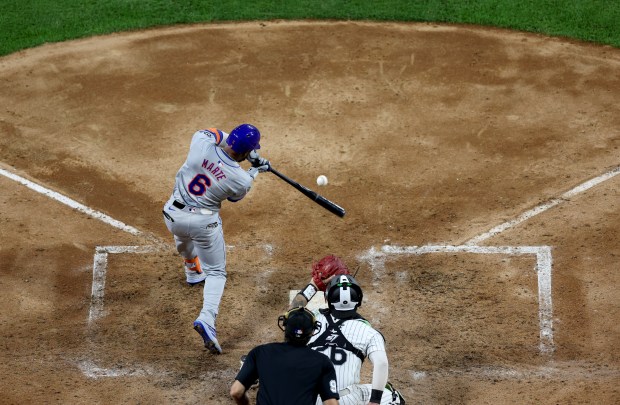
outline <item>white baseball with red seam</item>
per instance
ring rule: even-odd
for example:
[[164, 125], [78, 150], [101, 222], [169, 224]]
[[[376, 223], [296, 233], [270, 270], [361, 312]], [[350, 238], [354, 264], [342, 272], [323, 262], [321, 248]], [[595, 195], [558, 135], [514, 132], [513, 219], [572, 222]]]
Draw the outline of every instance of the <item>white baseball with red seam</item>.
[[324, 186], [328, 184], [328, 180], [326, 176], [325, 175], [321, 175], [319, 176], [318, 176], [316, 181], [318, 186]]

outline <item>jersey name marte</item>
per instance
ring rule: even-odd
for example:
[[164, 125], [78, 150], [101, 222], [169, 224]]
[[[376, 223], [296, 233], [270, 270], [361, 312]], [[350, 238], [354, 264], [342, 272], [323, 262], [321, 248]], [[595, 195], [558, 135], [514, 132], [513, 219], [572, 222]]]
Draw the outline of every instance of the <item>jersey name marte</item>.
[[187, 158], [175, 177], [175, 186], [173, 194], [174, 198], [185, 205], [201, 208], [206, 208], [216, 212], [220, 210], [222, 201], [226, 200], [237, 201], [243, 198], [251, 188], [252, 178], [241, 166], [218, 146], [227, 134], [215, 128], [205, 129], [194, 133]]

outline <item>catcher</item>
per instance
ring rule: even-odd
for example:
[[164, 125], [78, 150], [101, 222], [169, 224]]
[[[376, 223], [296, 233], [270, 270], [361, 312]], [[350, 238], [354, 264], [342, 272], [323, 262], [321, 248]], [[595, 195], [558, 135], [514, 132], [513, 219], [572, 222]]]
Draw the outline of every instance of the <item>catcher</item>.
[[[292, 302], [292, 307], [305, 306], [319, 290], [324, 292], [328, 308], [319, 310], [316, 316], [321, 325], [319, 332], [310, 339], [308, 346], [328, 356], [334, 365], [341, 404], [348, 405], [391, 405], [406, 404], [403, 398], [388, 381], [388, 362], [383, 335], [371, 326], [369, 322], [357, 313], [357, 308], [362, 305], [363, 291], [341, 259], [333, 255], [328, 255], [312, 265], [312, 278], [309, 284], [296, 295]], [[360, 384], [360, 378], [362, 363], [367, 356], [373, 365], [372, 384]]]

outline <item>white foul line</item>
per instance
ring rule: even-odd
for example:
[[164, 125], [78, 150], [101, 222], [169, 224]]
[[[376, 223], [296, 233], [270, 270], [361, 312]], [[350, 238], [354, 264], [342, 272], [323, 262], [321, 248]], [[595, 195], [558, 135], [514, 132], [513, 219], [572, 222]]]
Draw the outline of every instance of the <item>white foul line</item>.
[[620, 377], [620, 372], [616, 369], [609, 370], [598, 365], [582, 365], [576, 366], [572, 363], [566, 364], [561, 364], [556, 361], [552, 366], [542, 366], [511, 368], [499, 366], [468, 366], [460, 368], [450, 368], [438, 369], [430, 371], [419, 371], [411, 370], [410, 374], [413, 380], [421, 380], [430, 377], [441, 378], [451, 376], [468, 376], [478, 378], [496, 378], [504, 380], [523, 379], [558, 378], [564, 380], [583, 380], [585, 375], [589, 379], [593, 378], [602, 379], [616, 379]]
[[487, 239], [519, 224], [563, 202], [567, 199], [585, 191], [619, 174], [620, 174], [620, 165], [607, 173], [585, 182], [563, 194], [558, 198], [553, 199], [519, 215], [516, 219], [501, 224], [482, 234], [471, 239], [464, 244], [468, 245], [475, 245]]
[[[104, 315], [104, 293], [108, 258], [108, 254], [127, 253], [146, 253], [160, 250], [155, 246], [97, 246], [95, 252], [93, 266], [93, 278], [91, 294], [91, 302], [88, 320], [89, 324]], [[20, 176], [0, 168], [0, 174], [29, 188], [116, 228], [134, 235], [142, 235], [141, 231], [120, 221], [116, 220], [101, 212], [92, 209], [68, 197], [37, 184]], [[79, 364], [80, 369], [88, 378], [129, 376], [138, 376], [152, 373], [152, 371], [139, 369], [128, 371], [101, 368], [88, 361]]]
[[103, 368], [96, 365], [93, 361], [87, 360], [78, 362], [78, 366], [84, 375], [89, 378], [96, 379], [104, 377], [132, 377], [136, 376], [141, 377], [151, 375], [164, 374], [162, 373], [158, 373], [150, 367], [140, 368], [133, 367], [109, 368]]
[[104, 295], [108, 256], [109, 254], [128, 253], [150, 253], [158, 250], [157, 246], [98, 246], [94, 256], [92, 289], [91, 296], [91, 302], [88, 320], [89, 324], [98, 319], [104, 315]]
[[397, 246], [383, 245], [379, 253], [373, 248], [359, 258], [368, 262], [375, 272], [375, 266], [384, 267], [384, 256], [402, 254], [419, 255], [433, 253], [452, 253], [457, 252], [487, 254], [494, 254], [517, 255], [532, 254], [536, 256], [537, 264], [536, 264], [538, 287], [538, 299], [539, 333], [540, 339], [539, 350], [544, 353], [554, 352], [553, 335], [551, 281], [552, 258], [550, 246], [500, 246], [442, 245], [408, 246]]
[[108, 224], [114, 227], [135, 235], [141, 234], [140, 230], [116, 220], [105, 214], [90, 208], [57, 192], [53, 191], [6, 170], [0, 168], [0, 174], [21, 184], [35, 191], [45, 195], [81, 212]]

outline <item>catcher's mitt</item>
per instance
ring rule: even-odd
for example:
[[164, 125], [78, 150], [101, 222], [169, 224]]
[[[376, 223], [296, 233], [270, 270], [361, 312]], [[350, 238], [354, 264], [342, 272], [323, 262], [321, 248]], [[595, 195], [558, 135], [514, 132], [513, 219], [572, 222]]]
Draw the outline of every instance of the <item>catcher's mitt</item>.
[[340, 258], [334, 255], [329, 255], [312, 264], [312, 278], [318, 289], [324, 292], [326, 288], [325, 280], [334, 275], [347, 275], [351, 273], [348, 268]]

